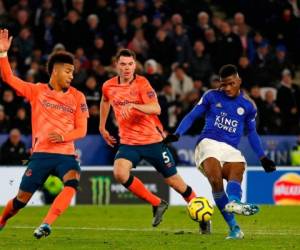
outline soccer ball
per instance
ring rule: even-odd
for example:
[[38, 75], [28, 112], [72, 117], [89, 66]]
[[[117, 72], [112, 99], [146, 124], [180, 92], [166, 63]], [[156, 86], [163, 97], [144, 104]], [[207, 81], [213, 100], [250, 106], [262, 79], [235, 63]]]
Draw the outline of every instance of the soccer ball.
[[194, 221], [201, 222], [206, 222], [210, 220], [213, 214], [214, 209], [210, 202], [204, 197], [195, 197], [188, 203], [187, 210], [189, 215]]

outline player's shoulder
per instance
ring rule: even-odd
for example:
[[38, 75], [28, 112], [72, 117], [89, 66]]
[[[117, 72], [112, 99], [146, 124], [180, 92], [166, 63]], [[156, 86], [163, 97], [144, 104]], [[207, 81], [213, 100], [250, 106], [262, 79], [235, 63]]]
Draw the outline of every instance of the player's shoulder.
[[139, 84], [139, 85], [148, 84], [149, 84], [149, 82], [147, 78], [141, 75], [136, 74], [135, 77], [136, 82], [140, 83]]
[[118, 76], [114, 76], [116, 77], [113, 77], [105, 81], [102, 86], [105, 87], [117, 84], [119, 83], [118, 78]]
[[69, 89], [69, 93], [71, 93], [77, 100], [77, 98], [81, 98], [84, 97], [85, 99], [85, 95], [79, 90], [74, 87], [71, 86]]
[[205, 93], [204, 91], [203, 98], [207, 98], [214, 97], [222, 95], [221, 91], [217, 89], [211, 89], [207, 90]]
[[212, 103], [216, 101], [217, 100], [216, 96], [219, 95], [219, 90], [214, 89], [210, 89], [206, 91], [205, 91], [200, 99], [198, 103], [198, 105], [200, 105], [204, 103]]
[[36, 83], [31, 85], [31, 87], [32, 85], [35, 90], [36, 91], [40, 93], [48, 91], [50, 88], [49, 89], [49, 84], [47, 83], [43, 83], [40, 82]]
[[39, 82], [34, 84], [35, 87], [43, 90], [44, 89], [49, 89], [49, 84], [47, 83], [43, 83]]
[[257, 110], [257, 107], [254, 101], [247, 93], [244, 92], [243, 91], [241, 96], [244, 103], [249, 106], [250, 110], [251, 109]]
[[137, 74], [135, 74], [135, 77], [136, 81], [148, 82], [147, 78], [144, 76]]

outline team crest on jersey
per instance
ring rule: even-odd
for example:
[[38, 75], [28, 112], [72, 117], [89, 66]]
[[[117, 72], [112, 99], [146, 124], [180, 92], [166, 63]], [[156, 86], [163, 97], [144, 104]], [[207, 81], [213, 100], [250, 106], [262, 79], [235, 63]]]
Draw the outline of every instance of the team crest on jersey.
[[214, 106], [217, 108], [222, 108], [222, 104], [219, 102]]
[[130, 94], [131, 96], [135, 96], [139, 93], [135, 90], [130, 90]]
[[237, 110], [237, 114], [239, 115], [243, 115], [245, 112], [244, 108], [240, 107], [238, 107]]
[[25, 173], [25, 176], [29, 177], [32, 176], [32, 169], [28, 169]]

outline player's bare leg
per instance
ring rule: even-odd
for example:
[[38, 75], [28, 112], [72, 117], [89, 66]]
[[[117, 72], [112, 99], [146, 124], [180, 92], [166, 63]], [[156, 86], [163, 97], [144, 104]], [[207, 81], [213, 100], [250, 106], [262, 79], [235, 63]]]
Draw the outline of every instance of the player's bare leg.
[[4, 228], [6, 224], [8, 219], [12, 217], [21, 209], [26, 206], [26, 205], [32, 196], [34, 194], [27, 192], [25, 192], [21, 190], [19, 190], [17, 196], [13, 199], [10, 200], [5, 207], [0, 217], [0, 231]]
[[165, 179], [165, 183], [167, 184], [180, 194], [181, 194], [187, 203], [191, 201], [192, 199], [196, 197], [196, 194], [191, 187], [187, 185], [179, 174], [176, 174], [170, 177], [166, 178]]
[[164, 213], [168, 207], [168, 203], [155, 195], [148, 190], [144, 185], [140, 179], [130, 174], [132, 168], [132, 164], [129, 160], [122, 158], [115, 160], [114, 165], [114, 171], [113, 171], [115, 179], [131, 192], [139, 198], [148, 202], [153, 206], [153, 215], [152, 226], [157, 227], [160, 223]]
[[[191, 187], [186, 184], [180, 175], [177, 174], [170, 177], [166, 178], [165, 177], [165, 182], [171, 187], [175, 190], [180, 194], [181, 194], [187, 203], [191, 201], [192, 199], [196, 197], [196, 193], [193, 191]], [[201, 235], [202, 234], [210, 234], [212, 230], [212, 225], [211, 221], [207, 221], [209, 222], [203, 222], [199, 223], [199, 227]]]

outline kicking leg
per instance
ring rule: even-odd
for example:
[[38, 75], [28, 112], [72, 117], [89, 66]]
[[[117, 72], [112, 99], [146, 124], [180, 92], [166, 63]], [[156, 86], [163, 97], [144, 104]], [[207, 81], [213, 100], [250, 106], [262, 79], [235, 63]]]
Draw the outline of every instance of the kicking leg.
[[223, 169], [223, 175], [228, 182], [227, 185], [226, 191], [229, 199], [229, 203], [226, 205], [225, 210], [228, 212], [244, 215], [248, 216], [251, 215], [255, 214], [259, 211], [259, 207], [255, 204], [241, 203], [242, 192], [241, 185], [242, 180], [245, 167], [244, 163], [240, 162], [236, 162], [234, 163], [228, 163], [224, 164]]
[[21, 209], [26, 206], [26, 205], [32, 196], [34, 194], [27, 192], [25, 192], [21, 190], [20, 189], [16, 197], [15, 198], [10, 200], [5, 207], [0, 218], [0, 231], [3, 229], [6, 224], [7, 220], [12, 217]]
[[78, 187], [80, 175], [78, 171], [74, 170], [70, 170], [63, 176], [64, 187], [63, 189], [55, 199], [42, 223], [34, 232], [34, 236], [38, 239], [42, 237], [43, 236], [48, 236], [51, 232], [51, 226], [54, 221], [68, 208], [70, 204], [72, 199], [76, 193]]
[[202, 166], [203, 166], [203, 170], [209, 181], [211, 185], [214, 199], [216, 204], [222, 215], [224, 219], [228, 225], [231, 231], [235, 229], [240, 232], [238, 235], [239, 238], [243, 238], [243, 234], [240, 230], [235, 219], [233, 214], [226, 211], [224, 209], [226, 205], [229, 201], [227, 196], [225, 192], [224, 193], [223, 181], [222, 168], [219, 161], [217, 159], [210, 157], [203, 161]]

